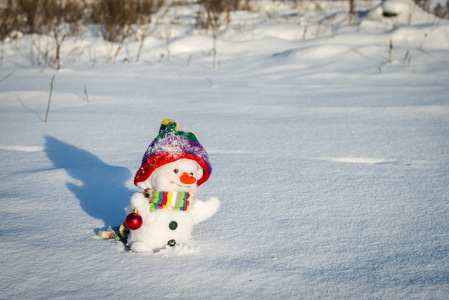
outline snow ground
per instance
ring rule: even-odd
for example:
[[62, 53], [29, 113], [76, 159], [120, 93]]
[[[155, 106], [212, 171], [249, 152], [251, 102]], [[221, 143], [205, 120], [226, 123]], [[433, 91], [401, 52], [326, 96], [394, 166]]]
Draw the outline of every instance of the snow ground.
[[[357, 26], [348, 26], [337, 16], [334, 23], [318, 30], [317, 23], [304, 24], [303, 19], [270, 19], [256, 13], [239, 13], [234, 24], [217, 40], [218, 69], [212, 70], [211, 38], [200, 34], [186, 34], [189, 25], [177, 25], [179, 35], [170, 42], [170, 62], [160, 57], [166, 50], [166, 40], [148, 37], [140, 62], [123, 63], [124, 58], [135, 57], [140, 42], [129, 42], [115, 64], [105, 64], [106, 46], [91, 38], [72, 40], [69, 45], [88, 45], [88, 51], [56, 73], [48, 122], [44, 123], [51, 79], [56, 71], [42, 66], [30, 67], [30, 36], [4, 43], [0, 80], [0, 176], [1, 258], [0, 285], [3, 299], [185, 298], [190, 299], [228, 298], [297, 299], [331, 298], [376, 299], [445, 299], [449, 292], [449, 97], [449, 23], [418, 13], [411, 27], [399, 18], [384, 20], [376, 7], [364, 13]], [[136, 190], [131, 181], [143, 155], [165, 117], [178, 120], [182, 129], [193, 132], [209, 153], [214, 170], [209, 181], [199, 188], [198, 199], [219, 196], [223, 206], [213, 218], [195, 227], [192, 244], [151, 254], [137, 254], [125, 251], [117, 242], [94, 239], [96, 230], [121, 223], [125, 217], [124, 207]], [[394, 46], [391, 56], [387, 53], [391, 39]], [[89, 103], [84, 98], [84, 86], [88, 92]], [[302, 39], [306, 26], [309, 35]]]

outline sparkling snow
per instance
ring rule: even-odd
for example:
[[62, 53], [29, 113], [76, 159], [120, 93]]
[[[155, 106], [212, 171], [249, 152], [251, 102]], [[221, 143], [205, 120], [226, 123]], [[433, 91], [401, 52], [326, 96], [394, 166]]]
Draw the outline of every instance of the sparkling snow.
[[[380, 2], [366, 1], [373, 4], [365, 9], [356, 25], [347, 25], [343, 7], [335, 7], [334, 17], [319, 24], [322, 12], [310, 9], [306, 15], [286, 6], [272, 14], [236, 12], [235, 20], [217, 41], [217, 68], [213, 71], [212, 37], [191, 30], [189, 22], [174, 24], [168, 63], [166, 39], [156, 34], [147, 38], [139, 62], [134, 62], [140, 41], [128, 41], [114, 64], [106, 63], [107, 45], [86, 32], [82, 39], [69, 39], [63, 47], [63, 68], [56, 73], [48, 122], [44, 123], [53, 69], [40, 65], [30, 66], [30, 46], [37, 37], [25, 36], [4, 43], [0, 79], [0, 178], [1, 260], [0, 285], [3, 299], [145, 299], [176, 298], [199, 299], [309, 299], [313, 298], [390, 299], [445, 299], [449, 293], [449, 23], [415, 9], [411, 26], [402, 17], [383, 19]], [[198, 200], [214, 194], [222, 201], [217, 215], [195, 227], [191, 244], [145, 255], [126, 251], [119, 242], [94, 239], [96, 231], [124, 222], [126, 204], [134, 192], [133, 177], [144, 153], [165, 117], [179, 121], [180, 129], [193, 132], [210, 155], [213, 171], [209, 181], [198, 189]], [[76, 46], [86, 50], [75, 59], [67, 54]], [[185, 16], [195, 14], [186, 7]]]

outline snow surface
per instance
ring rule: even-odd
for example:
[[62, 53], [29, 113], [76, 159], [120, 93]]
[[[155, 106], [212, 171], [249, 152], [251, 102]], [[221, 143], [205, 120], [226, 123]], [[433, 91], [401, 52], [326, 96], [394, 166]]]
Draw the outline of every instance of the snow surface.
[[[184, 21], [171, 25], [170, 56], [167, 62], [167, 40], [156, 34], [147, 38], [139, 62], [134, 62], [140, 41], [128, 41], [115, 63], [106, 63], [108, 45], [86, 32], [82, 39], [70, 38], [63, 47], [63, 68], [56, 73], [48, 122], [44, 123], [53, 69], [36, 63], [30, 68], [31, 45], [46, 45], [46, 39], [28, 35], [4, 43], [0, 73], [0, 176], [1, 260], [0, 283], [2, 299], [125, 299], [172, 298], [201, 299], [219, 298], [306, 299], [320, 298], [387, 299], [445, 299], [449, 292], [449, 23], [416, 10], [410, 27], [401, 17], [383, 20], [380, 2], [360, 13], [356, 26], [345, 23], [347, 8], [330, 7], [323, 10], [281, 7], [268, 14], [264, 12], [237, 12], [227, 30], [217, 40], [217, 69], [212, 69], [211, 36], [192, 29], [193, 8], [183, 7]], [[126, 252], [118, 242], [94, 239], [96, 231], [124, 221], [124, 208], [137, 188], [131, 183], [142, 157], [164, 117], [178, 120], [181, 130], [192, 131], [210, 155], [214, 171], [209, 181], [198, 189], [199, 200], [215, 194], [223, 203], [217, 214], [195, 228], [191, 244], [149, 255]], [[330, 19], [323, 19], [322, 14], [332, 8], [335, 12]], [[85, 50], [75, 58], [69, 53], [76, 48]], [[394, 47], [389, 55], [390, 40]]]
[[387, 0], [382, 3], [383, 7], [383, 11], [391, 13], [400, 14], [402, 13], [407, 14], [411, 12], [409, 11], [415, 7], [412, 1], [413, 0]]

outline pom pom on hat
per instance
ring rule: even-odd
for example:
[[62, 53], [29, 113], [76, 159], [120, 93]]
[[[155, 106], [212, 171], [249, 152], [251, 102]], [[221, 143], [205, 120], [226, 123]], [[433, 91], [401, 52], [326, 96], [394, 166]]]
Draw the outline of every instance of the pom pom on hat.
[[182, 159], [188, 159], [195, 160], [203, 169], [203, 176], [197, 180], [197, 185], [199, 186], [208, 180], [212, 170], [208, 155], [206, 151], [199, 142], [193, 133], [179, 130], [179, 126], [175, 120], [167, 119], [163, 119], [158, 135], [150, 144], [143, 157], [141, 166], [135, 175], [134, 182], [135, 185], [148, 179], [154, 170], [166, 164]]

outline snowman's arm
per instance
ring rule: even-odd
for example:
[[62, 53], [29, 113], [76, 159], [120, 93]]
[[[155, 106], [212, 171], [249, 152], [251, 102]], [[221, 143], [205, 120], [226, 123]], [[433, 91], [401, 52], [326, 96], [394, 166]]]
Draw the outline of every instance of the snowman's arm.
[[136, 193], [131, 197], [129, 205], [125, 208], [126, 213], [129, 214], [133, 212], [134, 208], [137, 208], [138, 212], [142, 217], [144, 219], [146, 218], [150, 211], [148, 199], [141, 193]]
[[197, 224], [208, 219], [217, 212], [220, 206], [220, 200], [215, 197], [211, 197], [204, 201], [203, 201], [196, 199], [194, 199], [193, 204], [191, 209], [192, 217], [193, 215], [194, 224]]

